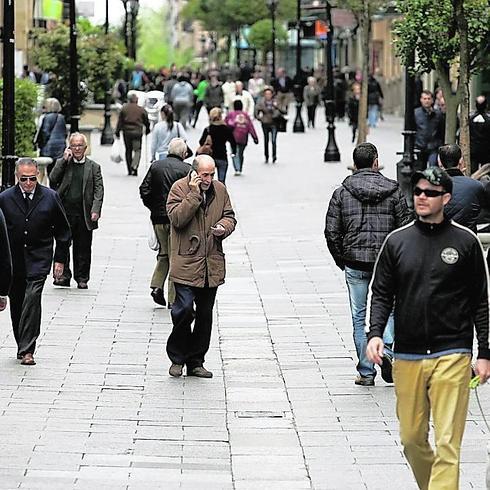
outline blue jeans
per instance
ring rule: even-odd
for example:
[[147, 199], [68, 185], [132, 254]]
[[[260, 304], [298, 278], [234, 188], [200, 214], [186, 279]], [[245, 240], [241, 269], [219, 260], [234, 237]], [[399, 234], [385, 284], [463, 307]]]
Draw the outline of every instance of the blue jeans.
[[378, 119], [379, 115], [379, 106], [376, 104], [372, 104], [368, 106], [368, 123], [369, 127], [374, 128], [377, 126]]
[[[364, 377], [376, 377], [376, 371], [373, 364], [367, 359], [366, 352], [367, 341], [366, 326], [366, 311], [368, 291], [369, 286], [372, 276], [372, 272], [359, 271], [345, 266], [345, 276], [349, 295], [353, 329], [353, 337], [359, 361], [356, 368], [360, 375]], [[392, 354], [391, 347], [394, 340], [394, 324], [393, 313], [389, 318], [384, 332], [383, 339], [386, 353]]]
[[225, 183], [228, 165], [228, 161], [227, 160], [217, 159], [216, 157], [215, 162], [218, 174], [218, 180], [224, 184]]
[[235, 171], [237, 171], [241, 172], [243, 168], [244, 154], [244, 150], [245, 152], [246, 145], [237, 143], [237, 151], [235, 156], [233, 159], [233, 164]]

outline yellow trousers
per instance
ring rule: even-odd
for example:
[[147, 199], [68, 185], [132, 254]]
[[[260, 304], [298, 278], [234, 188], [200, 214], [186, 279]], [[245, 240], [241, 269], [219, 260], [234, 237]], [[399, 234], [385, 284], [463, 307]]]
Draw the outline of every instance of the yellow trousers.
[[[459, 486], [460, 449], [466, 421], [469, 397], [469, 383], [471, 375], [471, 356], [467, 354], [452, 354], [437, 358], [418, 361], [394, 360], [393, 372], [397, 402], [396, 406], [397, 414], [400, 424], [400, 436], [405, 455], [411, 467], [420, 490], [457, 490]], [[428, 441], [429, 429], [429, 420], [432, 413], [436, 447], [434, 451]]]

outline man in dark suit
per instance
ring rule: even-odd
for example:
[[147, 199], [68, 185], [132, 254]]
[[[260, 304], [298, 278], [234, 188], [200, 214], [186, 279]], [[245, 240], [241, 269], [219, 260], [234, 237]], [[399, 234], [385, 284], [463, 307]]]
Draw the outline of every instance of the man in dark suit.
[[[87, 148], [87, 141], [84, 135], [79, 133], [73, 133], [69, 140], [69, 146], [65, 151], [63, 157], [57, 161], [49, 176], [51, 186], [58, 191], [71, 227], [73, 247], [73, 275], [80, 289], [87, 289], [90, 275], [92, 238], [94, 229], [98, 228], [98, 222], [101, 212], [104, 194], [104, 188], [100, 165], [85, 156]], [[69, 287], [72, 274], [69, 265], [69, 253], [62, 278], [54, 281], [55, 285]]]
[[8, 295], [12, 279], [12, 265], [10, 248], [5, 218], [2, 211], [0, 209], [0, 312], [6, 309]]
[[19, 183], [0, 194], [0, 208], [5, 215], [13, 262], [13, 281], [9, 292], [11, 317], [14, 335], [18, 346], [17, 357], [23, 365], [35, 365], [34, 354], [37, 339], [40, 333], [41, 313], [41, 297], [46, 278], [50, 271], [53, 260], [53, 243], [56, 239], [53, 274], [56, 280], [62, 276], [70, 239], [70, 228], [60, 199], [55, 191], [39, 184], [37, 178], [39, 173], [36, 162], [29, 158], [20, 158], [16, 164], [16, 175]]

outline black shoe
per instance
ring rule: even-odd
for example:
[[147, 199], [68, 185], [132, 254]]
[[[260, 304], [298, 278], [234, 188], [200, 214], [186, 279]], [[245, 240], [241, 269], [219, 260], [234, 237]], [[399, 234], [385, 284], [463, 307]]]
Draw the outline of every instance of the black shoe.
[[277, 159], [277, 157], [273, 157], [272, 162], [272, 163], [276, 163]]
[[160, 288], [152, 288], [154, 289], [150, 293], [155, 303], [156, 303], [162, 306], [166, 306], [166, 301], [164, 297], [163, 290]]
[[70, 287], [70, 279], [61, 279], [59, 280], [55, 280], [53, 281], [53, 285], [63, 287]]
[[187, 376], [191, 376], [203, 378], [211, 378], [213, 377], [213, 373], [209, 371], [202, 366], [197, 366], [187, 371]]
[[79, 290], [80, 289], [88, 289], [88, 286], [86, 282], [80, 281], [82, 282], [79, 282], [77, 286]]
[[373, 377], [363, 376], [359, 375], [355, 380], [355, 384], [357, 385], [364, 386], [374, 386], [375, 384], [374, 379]]
[[175, 377], [181, 377], [182, 375], [183, 365], [172, 363], [171, 368], [170, 366], [169, 372], [170, 376]]
[[391, 356], [391, 355], [385, 353], [383, 356], [382, 360], [381, 369], [381, 376], [383, 380], [387, 383], [393, 383], [392, 368], [392, 364], [393, 360]]

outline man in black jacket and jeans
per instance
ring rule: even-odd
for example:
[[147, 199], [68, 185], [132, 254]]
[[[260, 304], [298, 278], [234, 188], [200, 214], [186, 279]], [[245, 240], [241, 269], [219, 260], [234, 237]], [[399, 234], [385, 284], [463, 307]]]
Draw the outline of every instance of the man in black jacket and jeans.
[[[357, 365], [358, 376], [354, 384], [365, 386], [373, 386], [376, 373], [373, 363], [366, 358], [366, 309], [368, 288], [377, 255], [387, 234], [411, 220], [411, 215], [397, 183], [383, 176], [378, 170], [378, 155], [376, 147], [370, 143], [363, 143], [354, 148], [353, 159], [356, 170], [352, 176], [347, 177], [339, 188], [334, 192], [327, 211], [325, 234], [328, 247], [338, 267], [344, 271], [349, 294], [353, 328], [354, 341], [359, 361]], [[387, 352], [382, 367], [382, 376], [385, 381], [392, 382], [390, 352]], [[385, 344], [393, 343], [392, 332], [394, 323], [390, 319], [385, 335]]]
[[[192, 167], [183, 161], [187, 151], [187, 145], [184, 139], [175, 138], [170, 141], [168, 156], [164, 159], [153, 162], [140, 186], [140, 195], [144, 205], [151, 211], [151, 219], [159, 244], [159, 249], [157, 261], [151, 281], [151, 295], [156, 304], [166, 306], [164, 294], [164, 284], [169, 272], [170, 240], [170, 222], [167, 214], [166, 203], [169, 192], [174, 182], [186, 176]], [[169, 280], [168, 287], [168, 308], [175, 301], [175, 289], [173, 283]]]
[[[477, 333], [478, 351], [475, 371], [483, 384], [490, 376], [488, 276], [481, 245], [477, 237], [469, 230], [444, 217], [444, 206], [450, 201], [453, 184], [451, 179], [444, 170], [436, 167], [413, 174], [414, 204], [418, 220], [390, 234], [384, 243], [377, 260], [371, 285], [370, 325], [367, 355], [372, 362], [381, 363], [383, 353], [383, 332], [394, 303], [395, 331], [394, 363], [393, 370], [401, 440], [406, 456], [420, 489], [457, 489], [459, 485], [459, 471], [460, 449], [467, 414], [474, 327]], [[428, 441], [429, 421], [431, 413], [434, 427], [436, 450], [432, 449]]]

